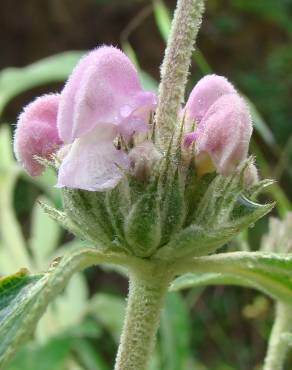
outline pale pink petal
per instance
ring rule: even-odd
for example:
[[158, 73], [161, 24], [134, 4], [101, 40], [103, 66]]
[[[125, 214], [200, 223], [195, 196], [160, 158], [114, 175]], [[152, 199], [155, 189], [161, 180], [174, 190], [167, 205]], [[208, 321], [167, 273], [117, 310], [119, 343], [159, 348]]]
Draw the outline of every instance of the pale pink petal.
[[41, 174], [43, 170], [43, 166], [34, 158], [36, 156], [49, 159], [53, 153], [57, 150], [62, 143], [62, 141], [59, 137], [56, 125], [57, 121], [57, 114], [60, 97], [59, 93], [58, 94], [45, 95], [38, 98], [25, 107], [18, 120], [14, 138], [14, 151], [17, 159], [24, 167], [31, 176], [37, 176]]
[[141, 91], [132, 98], [128, 105], [125, 105], [120, 108], [118, 119], [119, 123], [118, 124], [119, 133], [127, 140], [135, 133], [140, 133], [147, 132], [149, 127], [148, 123], [150, 118], [150, 114], [155, 108], [157, 104], [157, 100], [155, 95], [151, 92], [147, 92]]
[[100, 140], [97, 131], [93, 134], [91, 133], [75, 140], [68, 154], [63, 161], [59, 169], [57, 187], [64, 187], [81, 189], [91, 191], [104, 191], [114, 188], [123, 176], [123, 170], [129, 169], [129, 161], [127, 155], [122, 151], [115, 148], [111, 140]]
[[82, 59], [73, 72], [66, 84], [61, 96], [61, 100], [58, 118], [58, 128], [61, 136], [64, 141], [69, 143], [94, 129], [97, 125], [106, 123], [118, 125], [121, 121], [120, 113], [123, 107], [131, 107], [134, 103], [138, 95], [142, 92], [136, 69], [126, 55], [118, 49], [110, 46], [103, 46], [92, 51]]
[[196, 131], [189, 133], [185, 135], [184, 140], [184, 144], [185, 148], [186, 148], [190, 147], [192, 143], [196, 140], [198, 136], [198, 132]]
[[224, 94], [236, 93], [236, 91], [231, 83], [224, 77], [216, 75], [208, 75], [199, 80], [193, 89], [189, 97], [183, 112], [186, 114], [186, 123], [188, 128], [190, 128], [190, 124], [194, 122], [199, 125], [203, 117], [214, 102]]
[[215, 102], [207, 112], [203, 118], [202, 123], [204, 128], [203, 133], [196, 138], [196, 153], [198, 157], [203, 153], [207, 153], [211, 158], [218, 172], [224, 175], [230, 174], [240, 162], [247, 157], [248, 150], [252, 129], [251, 118], [247, 105], [241, 97], [237, 94], [226, 94], [219, 98]]

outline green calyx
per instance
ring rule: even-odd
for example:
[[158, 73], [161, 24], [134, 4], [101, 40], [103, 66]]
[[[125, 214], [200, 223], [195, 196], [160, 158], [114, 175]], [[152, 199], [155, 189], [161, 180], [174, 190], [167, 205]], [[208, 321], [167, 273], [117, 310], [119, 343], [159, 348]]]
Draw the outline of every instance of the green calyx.
[[146, 178], [140, 179], [132, 175], [126, 175], [114, 189], [104, 192], [93, 192], [81, 190], [67, 189], [62, 189], [64, 212], [52, 209], [45, 205], [45, 211], [78, 237], [88, 241], [107, 251], [120, 252], [142, 258], [152, 258], [170, 261], [177, 258], [206, 255], [215, 251], [231, 239], [243, 229], [251, 225], [271, 210], [274, 204], [259, 205], [254, 199], [266, 182], [258, 183], [256, 188], [244, 189], [244, 171], [253, 159], [248, 159], [243, 163], [229, 176], [217, 175], [213, 173], [202, 176], [198, 175], [194, 161], [186, 158], [180, 144], [182, 140], [179, 138], [173, 141], [168, 151], [152, 168], [151, 175]]

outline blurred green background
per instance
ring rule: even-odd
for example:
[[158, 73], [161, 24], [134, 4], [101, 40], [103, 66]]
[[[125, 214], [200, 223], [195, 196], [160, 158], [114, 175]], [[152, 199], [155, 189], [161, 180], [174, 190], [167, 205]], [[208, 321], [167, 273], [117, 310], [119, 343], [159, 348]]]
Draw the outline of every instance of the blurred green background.
[[[23, 106], [40, 94], [60, 90], [64, 81], [84, 51], [100, 44], [112, 44], [123, 49], [138, 66], [144, 86], [156, 90], [160, 67], [175, 1], [101, 0], [1, 0], [0, 31], [0, 112], [1, 116], [0, 159], [0, 275], [13, 272], [24, 265], [35, 271], [46, 269], [56, 254], [78, 242], [43, 215], [36, 202], [41, 197], [60, 207], [59, 193], [53, 188], [54, 176], [48, 172], [40, 179], [31, 180], [18, 168], [11, 156], [11, 137], [16, 119]], [[198, 39], [198, 50], [194, 53], [188, 90], [205, 74], [213, 72], [228, 77], [252, 103], [255, 129], [250, 151], [257, 156], [257, 163], [261, 176], [276, 179], [277, 183], [268, 189], [261, 200], [273, 199], [278, 202], [273, 214], [282, 218], [291, 207], [292, 189], [292, 0], [207, 0], [204, 20]], [[247, 289], [217, 286], [169, 294], [163, 313], [157, 348], [151, 370], [234, 370], [261, 369], [273, 316], [273, 302], [256, 292]], [[90, 269], [74, 278], [66, 291], [50, 308], [41, 323], [33, 339], [18, 355], [9, 370], [107, 370], [112, 367], [124, 311], [124, 298], [127, 292], [127, 281], [121, 271], [114, 271], [109, 267]], [[259, 249], [261, 237], [267, 231], [268, 217], [224, 248], [231, 250], [243, 248], [248, 244], [253, 251]], [[292, 358], [288, 358], [287, 370], [292, 369]]]

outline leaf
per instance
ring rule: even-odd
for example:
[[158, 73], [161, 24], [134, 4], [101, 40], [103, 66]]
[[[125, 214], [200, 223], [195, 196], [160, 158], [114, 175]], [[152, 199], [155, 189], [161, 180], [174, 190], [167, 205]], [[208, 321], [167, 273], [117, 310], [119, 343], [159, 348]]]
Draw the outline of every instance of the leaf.
[[44, 197], [40, 197], [36, 203], [33, 209], [32, 216], [31, 237], [30, 244], [35, 260], [37, 268], [42, 268], [46, 262], [58, 245], [58, 242], [61, 235], [61, 230], [60, 226], [45, 213], [39, 203], [40, 202], [45, 202], [46, 204], [50, 204], [50, 201]]
[[192, 288], [201, 286], [218, 285], [233, 285], [246, 287], [250, 287], [249, 283], [243, 279], [231, 274], [223, 273], [187, 273], [175, 279], [170, 286], [170, 291], [179, 291], [177, 290]]
[[56, 82], [65, 80], [84, 53], [79, 51], [71, 51], [62, 53], [46, 58], [22, 68], [12, 68], [12, 67], [4, 69], [0, 74], [0, 116], [6, 104], [13, 98], [19, 94], [34, 87], [46, 84], [47, 83]]
[[13, 361], [7, 370], [57, 370], [64, 369], [65, 364], [66, 360], [69, 355], [71, 347], [71, 339], [67, 338], [54, 338], [47, 343], [41, 346], [31, 345], [18, 353]]
[[[5, 245], [5, 250], [0, 252], [5, 254], [8, 258], [13, 261], [15, 270], [23, 266], [27, 266], [30, 267], [30, 260], [20, 226], [17, 221], [13, 207], [13, 192], [18, 173], [18, 168], [14, 161], [11, 146], [11, 133], [8, 126], [4, 126], [0, 128], [0, 221], [0, 233], [1, 243], [4, 249]], [[4, 268], [6, 271], [6, 266]]]
[[15, 163], [13, 156], [13, 154], [11, 148], [11, 133], [10, 129], [8, 125], [4, 125], [0, 127], [0, 175], [3, 176], [3, 172], [2, 171], [6, 170], [10, 170], [11, 168]]
[[254, 104], [245, 96], [244, 98], [247, 102], [248, 103], [252, 118], [253, 123], [256, 130], [268, 146], [275, 149], [277, 146], [277, 144], [274, 136], [273, 133], [259, 112]]
[[159, 202], [157, 192], [157, 185], [155, 184], [149, 188], [149, 191], [145, 191], [132, 207], [126, 219], [124, 228], [126, 241], [135, 251], [135, 255], [141, 257], [147, 257], [151, 255], [159, 244], [161, 239], [161, 218], [159, 206]]
[[[227, 202], [226, 205], [218, 204], [218, 199], [213, 199], [214, 202], [213, 207], [216, 214], [212, 215], [212, 209], [208, 207], [210, 206], [212, 194], [203, 201], [206, 203], [206, 209], [202, 209], [202, 213], [198, 216], [204, 215], [203, 221], [201, 218], [201, 224], [192, 224], [173, 236], [170, 242], [156, 252], [156, 256], [163, 259], [176, 258], [186, 256], [196, 256], [205, 255], [214, 251], [229, 241], [241, 231], [251, 225], [266, 214], [273, 208], [274, 204], [261, 205], [256, 203], [251, 202], [252, 208], [246, 205], [235, 208], [236, 212], [230, 219], [223, 219], [223, 212], [219, 212], [221, 209], [225, 212], [231, 213], [229, 209], [231, 201]], [[213, 225], [207, 218], [209, 212], [209, 219], [215, 220]], [[220, 218], [224, 220], [223, 224]], [[218, 220], [219, 224], [217, 224], [216, 219]]]
[[[171, 286], [171, 290], [177, 290], [193, 286], [222, 284], [243, 286], [255, 288], [267, 294], [273, 298], [287, 303], [292, 305], [292, 254], [283, 254], [256, 252], [234, 252], [230, 253], [222, 253], [206, 257], [201, 257], [193, 258], [192, 261], [181, 260], [181, 271], [188, 273], [174, 280]], [[177, 265], [178, 271], [180, 267]]]
[[56, 181], [56, 172], [54, 169], [47, 167], [41, 176], [36, 177], [32, 177], [30, 176], [24, 171], [20, 174], [25, 180], [26, 181], [32, 183], [44, 192], [51, 201], [53, 201], [55, 207], [60, 208], [62, 205], [61, 194], [60, 189], [59, 189], [55, 187]]
[[167, 41], [171, 25], [171, 19], [168, 8], [167, 8], [162, 0], [154, 0], [153, 3], [153, 7], [154, 15], [158, 29], [165, 43]]
[[134, 49], [133, 48], [130, 43], [126, 40], [125, 40], [123, 41], [122, 42], [122, 48], [124, 52], [129, 58], [135, 66], [138, 72], [140, 82], [143, 90], [151, 91], [156, 94], [157, 94], [158, 89], [158, 85], [157, 81], [146, 72], [142, 70], [139, 64], [137, 56]]
[[83, 340], [79, 340], [74, 342], [74, 351], [76, 354], [79, 361], [80, 362], [84, 365], [84, 369], [91, 370], [109, 370], [108, 366], [103, 359], [101, 354], [96, 350], [92, 344], [87, 341]]
[[4, 365], [19, 348], [24, 341], [29, 337], [35, 328], [38, 321], [46, 309], [48, 305], [64, 287], [67, 284], [73, 273], [95, 263], [102, 261], [108, 262], [107, 256], [91, 248], [80, 248], [72, 251], [65, 256], [54, 261], [47, 272], [39, 275], [30, 275], [27, 270], [23, 270], [0, 280], [0, 335], [1, 339], [0, 346], [0, 367], [1, 369]]
[[44, 212], [49, 215], [52, 219], [58, 222], [61, 226], [81, 239], [90, 240], [94, 243], [96, 243], [86, 234], [85, 234], [77, 224], [73, 223], [73, 221], [67, 217], [66, 213], [58, 210], [41, 201], [39, 203]]
[[160, 331], [162, 355], [163, 359], [163, 365], [162, 367], [168, 370], [176, 370], [178, 369], [183, 370], [187, 369], [187, 363], [190, 356], [190, 332], [191, 324], [188, 315], [188, 313], [183, 300], [178, 293], [171, 293], [167, 295], [164, 309], [162, 310]]
[[125, 301], [120, 297], [105, 293], [101, 293], [94, 296], [89, 303], [89, 312], [109, 331], [116, 342], [118, 344], [121, 332], [125, 314]]
[[289, 347], [292, 347], [292, 333], [286, 332], [285, 332], [281, 334], [281, 339], [287, 343]]

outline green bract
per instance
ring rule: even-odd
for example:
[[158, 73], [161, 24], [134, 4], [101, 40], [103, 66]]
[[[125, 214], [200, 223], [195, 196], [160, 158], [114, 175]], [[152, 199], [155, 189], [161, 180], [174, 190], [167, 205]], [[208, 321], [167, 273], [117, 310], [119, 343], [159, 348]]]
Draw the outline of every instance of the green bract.
[[215, 251], [231, 239], [242, 230], [270, 211], [274, 204], [261, 205], [254, 202], [255, 196], [266, 182], [260, 183], [254, 188], [244, 189], [244, 171], [251, 162], [251, 158], [240, 164], [236, 170], [229, 176], [207, 174], [202, 177], [198, 176], [194, 161], [185, 156], [180, 144], [182, 139], [179, 137], [162, 159], [153, 166], [151, 174], [147, 178], [139, 179], [133, 174], [126, 174], [121, 182], [112, 191], [102, 192], [96, 192], [66, 188], [62, 190], [63, 204], [64, 209], [63, 213], [44, 206], [46, 211], [74, 234], [92, 243], [102, 250], [120, 252], [142, 258], [157, 258], [165, 260], [172, 260], [179, 257], [206, 255]]

